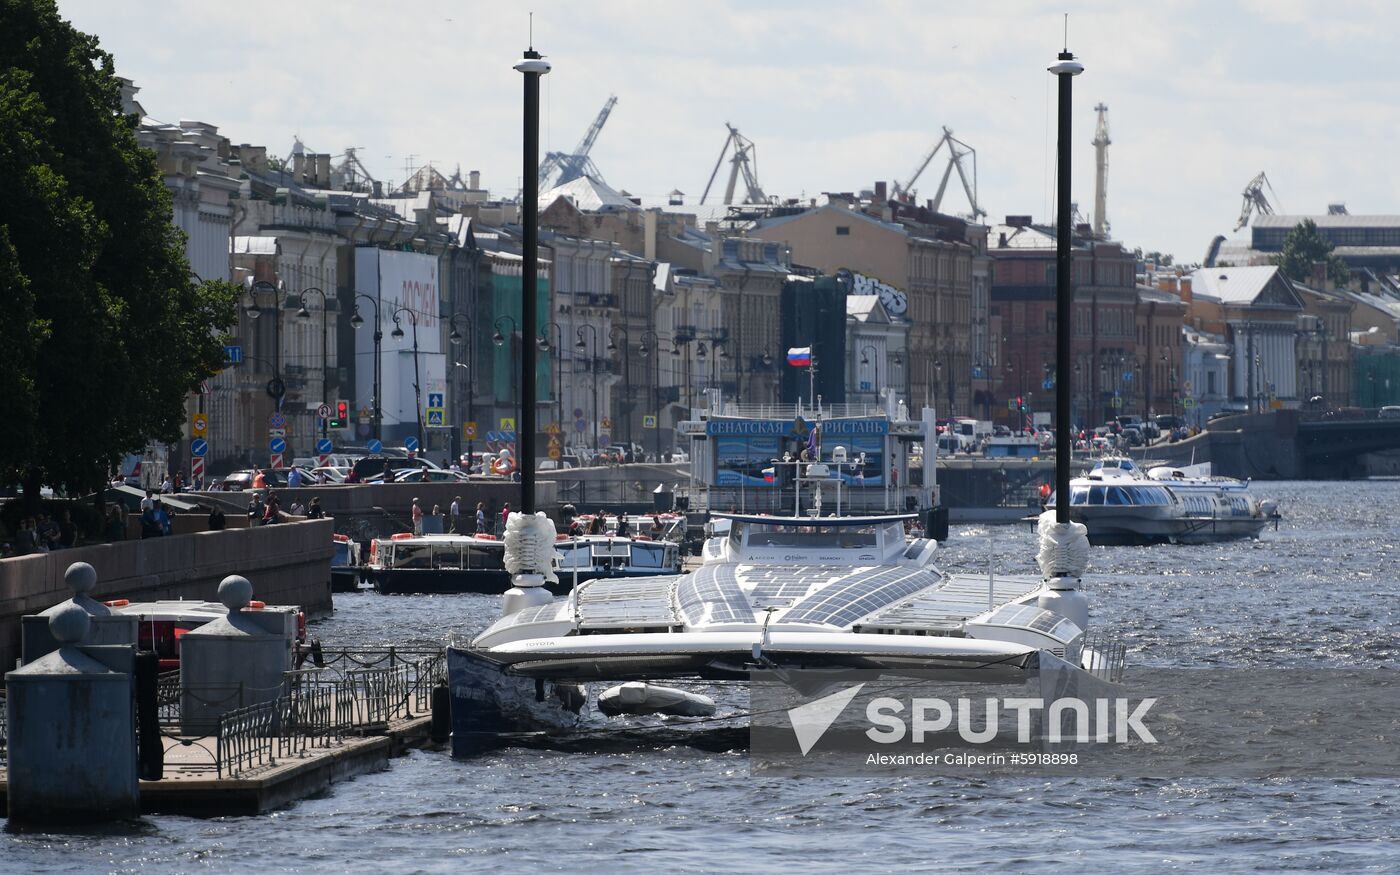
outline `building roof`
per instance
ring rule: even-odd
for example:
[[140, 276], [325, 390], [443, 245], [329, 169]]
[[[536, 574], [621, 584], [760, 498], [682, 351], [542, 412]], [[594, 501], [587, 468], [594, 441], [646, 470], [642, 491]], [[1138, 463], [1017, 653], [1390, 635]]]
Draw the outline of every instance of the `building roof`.
[[1254, 301], [1279, 271], [1277, 265], [1263, 266], [1217, 267], [1199, 269], [1191, 274], [1193, 292], [1199, 292], [1217, 298], [1226, 303], [1249, 303]]
[[848, 317], [863, 323], [887, 323], [891, 321], [889, 316], [880, 300], [878, 295], [848, 295], [846, 299], [846, 312]]
[[231, 238], [231, 254], [266, 255], [277, 255], [277, 236], [236, 236]]
[[[1017, 226], [1002, 224], [994, 224], [988, 230], [988, 250], [1011, 249], [1033, 249], [1038, 250], [1056, 248], [1056, 237], [1054, 231], [1044, 226], [1033, 225]], [[1003, 233], [1006, 239], [1005, 245], [1000, 244]]]
[[1400, 228], [1400, 215], [1373, 215], [1327, 214], [1325, 215], [1259, 215], [1254, 218], [1251, 227], [1256, 228], [1279, 228], [1290, 229], [1307, 220], [1311, 220], [1320, 228]]
[[834, 211], [845, 217], [860, 220], [878, 227], [908, 236], [908, 231], [902, 224], [887, 222], [859, 211], [836, 204], [828, 203], [797, 212], [758, 219], [753, 222], [753, 230], [762, 231], [777, 227], [827, 211]]
[[612, 209], [624, 209], [633, 210], [639, 208], [631, 199], [601, 181], [588, 176], [582, 176], [563, 184], [553, 187], [539, 196], [539, 205], [541, 209], [548, 207], [561, 197], [565, 198], [581, 211], [594, 212]]

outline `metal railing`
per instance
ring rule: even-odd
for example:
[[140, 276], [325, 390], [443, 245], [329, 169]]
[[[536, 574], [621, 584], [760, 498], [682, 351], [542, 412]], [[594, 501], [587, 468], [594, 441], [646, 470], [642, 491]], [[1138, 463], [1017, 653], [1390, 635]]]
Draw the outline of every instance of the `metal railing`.
[[212, 763], [191, 763], [185, 755], [180, 768], [195, 769], [212, 768], [219, 777], [238, 777], [250, 771], [277, 765], [279, 759], [308, 756], [312, 751], [340, 744], [345, 737], [385, 732], [393, 722], [430, 714], [434, 687], [445, 681], [445, 652], [440, 649], [371, 648], [338, 650], [327, 653], [322, 665], [285, 672], [278, 695], [267, 701], [244, 704], [245, 688], [235, 684], [181, 689], [176, 676], [163, 675], [158, 683], [158, 704], [168, 753], [177, 746], [207, 748], [207, 738], [179, 732], [181, 697], [194, 695], [201, 704], [231, 705], [216, 719]]

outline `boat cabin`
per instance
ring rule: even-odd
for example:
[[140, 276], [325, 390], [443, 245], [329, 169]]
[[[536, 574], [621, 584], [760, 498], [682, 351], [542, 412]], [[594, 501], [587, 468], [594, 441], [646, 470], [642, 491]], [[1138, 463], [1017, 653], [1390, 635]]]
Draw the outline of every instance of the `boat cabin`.
[[913, 514], [859, 517], [781, 517], [714, 514], [714, 519], [730, 521], [729, 532], [715, 558], [721, 561], [761, 564], [786, 563], [849, 565], [870, 565], [896, 562], [906, 549], [905, 523], [916, 518]]

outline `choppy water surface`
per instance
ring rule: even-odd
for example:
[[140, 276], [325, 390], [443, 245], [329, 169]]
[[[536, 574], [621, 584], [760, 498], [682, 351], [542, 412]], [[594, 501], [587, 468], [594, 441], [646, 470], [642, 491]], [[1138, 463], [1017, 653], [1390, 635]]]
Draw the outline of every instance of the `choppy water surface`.
[[[140, 832], [98, 836], [25, 835], [0, 838], [0, 870], [32, 872], [344, 871], [351, 872], [573, 871], [831, 871], [1049, 872], [1096, 866], [1112, 872], [1400, 871], [1399, 791], [1383, 780], [1280, 781], [1249, 785], [1220, 780], [978, 779], [926, 776], [899, 779], [751, 778], [745, 753], [611, 743], [581, 752], [510, 749], [469, 761], [454, 761], [444, 753], [414, 752], [386, 770], [336, 785], [330, 793], [273, 815], [208, 821], [164, 816], [147, 818]], [[1121, 630], [1132, 646], [1132, 662], [1157, 666], [1394, 666], [1400, 641], [1399, 482], [1373, 481], [1343, 484], [1263, 483], [1255, 491], [1282, 499], [1286, 523], [1261, 541], [1197, 547], [1095, 548], [1090, 574], [1095, 625]], [[498, 610], [495, 597], [386, 597], [362, 594], [337, 597], [337, 615], [318, 624], [317, 634], [330, 643], [439, 642], [448, 632], [469, 633], [487, 624]], [[950, 568], [1032, 571], [1033, 537], [1028, 527], [959, 527], [943, 557]]]

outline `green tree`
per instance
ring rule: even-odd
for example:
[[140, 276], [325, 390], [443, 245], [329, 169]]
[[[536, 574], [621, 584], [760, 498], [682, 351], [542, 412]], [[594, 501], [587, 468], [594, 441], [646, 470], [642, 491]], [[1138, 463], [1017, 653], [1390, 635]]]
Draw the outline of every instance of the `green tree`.
[[6, 437], [0, 445], [0, 483], [23, 482], [29, 501], [36, 501], [41, 483], [80, 489], [96, 488], [122, 453], [142, 447], [149, 440], [178, 438], [187, 393], [222, 366], [221, 334], [234, 319], [235, 288], [226, 282], [201, 283], [191, 277], [182, 233], [171, 224], [171, 200], [151, 152], [137, 145], [135, 118], [123, 114], [113, 60], [92, 38], [61, 19], [53, 0], [0, 0], [0, 177], [6, 189], [0, 200], [0, 292], [6, 312], [0, 322], [0, 365], [6, 378], [0, 406]]
[[1344, 285], [1350, 281], [1350, 270], [1342, 259], [1332, 253], [1333, 244], [1319, 234], [1316, 224], [1307, 218], [1290, 231], [1279, 254], [1272, 259], [1290, 279], [1305, 283], [1312, 280], [1314, 262], [1326, 262], [1328, 279], [1339, 285]]

